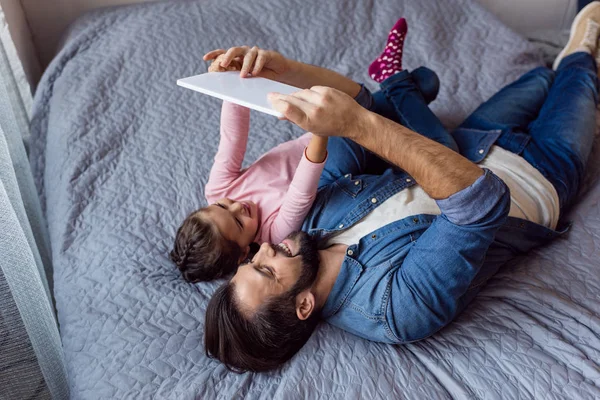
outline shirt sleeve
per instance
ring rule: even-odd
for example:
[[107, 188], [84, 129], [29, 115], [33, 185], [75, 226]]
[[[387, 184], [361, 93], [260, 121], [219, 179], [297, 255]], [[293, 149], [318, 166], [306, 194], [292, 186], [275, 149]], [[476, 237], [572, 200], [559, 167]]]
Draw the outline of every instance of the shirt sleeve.
[[224, 196], [231, 183], [241, 175], [241, 168], [245, 155], [248, 137], [250, 118], [250, 111], [248, 108], [224, 101], [222, 105], [220, 127], [220, 140], [219, 145], [205, 190], [205, 196], [210, 203], [219, 198]]
[[470, 186], [446, 199], [437, 201], [442, 213], [417, 240], [409, 251], [402, 265], [391, 279], [392, 286], [386, 313], [388, 323], [399, 344], [422, 339], [433, 334], [450, 322], [459, 310], [460, 300], [481, 268], [489, 247], [492, 243], [498, 230], [506, 220], [510, 206], [510, 192], [504, 182], [490, 171], [484, 168], [484, 174]]
[[326, 160], [320, 163], [311, 162], [306, 156], [306, 148], [303, 154], [279, 211], [270, 228], [270, 239], [271, 243], [279, 243], [291, 233], [300, 229], [304, 219], [310, 210], [315, 199], [318, 185]]

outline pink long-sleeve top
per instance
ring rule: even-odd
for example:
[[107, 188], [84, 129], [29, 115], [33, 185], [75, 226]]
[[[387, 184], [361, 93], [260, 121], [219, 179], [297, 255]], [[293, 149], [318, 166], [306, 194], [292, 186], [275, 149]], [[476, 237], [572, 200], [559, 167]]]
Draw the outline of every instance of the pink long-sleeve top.
[[224, 101], [221, 112], [220, 143], [205, 191], [206, 199], [210, 204], [221, 198], [228, 198], [239, 201], [249, 200], [257, 204], [259, 210], [260, 224], [255, 241], [259, 243], [267, 242], [279, 243], [292, 232], [299, 230], [315, 199], [319, 180], [325, 163], [313, 163], [306, 157], [305, 150], [313, 134], [308, 133], [295, 140], [283, 143], [269, 151], [245, 170], [241, 168], [247, 145], [250, 117], [250, 109]]

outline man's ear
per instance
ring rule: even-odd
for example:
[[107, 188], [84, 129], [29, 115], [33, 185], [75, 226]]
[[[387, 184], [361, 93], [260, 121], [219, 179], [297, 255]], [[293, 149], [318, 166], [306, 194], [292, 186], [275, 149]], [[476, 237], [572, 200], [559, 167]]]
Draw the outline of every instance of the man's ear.
[[248, 246], [244, 249], [243, 249], [242, 253], [239, 258], [238, 260], [238, 264], [240, 264], [244, 261], [245, 261], [248, 256], [248, 255], [250, 251], [250, 246]]
[[296, 300], [296, 310], [297, 316], [300, 320], [304, 320], [308, 319], [314, 310], [315, 304], [315, 298], [310, 289], [308, 289], [297, 295]]

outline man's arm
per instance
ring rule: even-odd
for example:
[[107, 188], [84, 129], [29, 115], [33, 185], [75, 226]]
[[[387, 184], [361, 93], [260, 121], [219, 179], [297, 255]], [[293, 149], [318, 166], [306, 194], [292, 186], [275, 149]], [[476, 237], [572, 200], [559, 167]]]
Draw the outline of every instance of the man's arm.
[[389, 301], [386, 306], [386, 320], [393, 335], [390, 339], [397, 343], [404, 343], [422, 339], [433, 334], [452, 321], [464, 304], [463, 297], [480, 271], [490, 247], [498, 230], [505, 222], [510, 208], [510, 193], [503, 181], [486, 169], [485, 174], [477, 179], [472, 185], [446, 199], [437, 201], [442, 213], [413, 244], [399, 269], [391, 277]]
[[482, 169], [458, 153], [432, 140], [381, 116], [365, 110], [366, 111], [354, 129], [348, 129], [349, 137], [360, 145], [408, 172], [433, 199], [444, 199], [474, 183], [483, 173]]
[[474, 183], [483, 173], [482, 169], [459, 154], [448, 148], [392, 121], [371, 112], [358, 105], [350, 96], [334, 89], [323, 87], [314, 87], [291, 95], [274, 94], [270, 96], [273, 107], [283, 114], [287, 119], [304, 129], [323, 136], [341, 136], [349, 138], [381, 157], [396, 165], [410, 174], [433, 199], [445, 199]]

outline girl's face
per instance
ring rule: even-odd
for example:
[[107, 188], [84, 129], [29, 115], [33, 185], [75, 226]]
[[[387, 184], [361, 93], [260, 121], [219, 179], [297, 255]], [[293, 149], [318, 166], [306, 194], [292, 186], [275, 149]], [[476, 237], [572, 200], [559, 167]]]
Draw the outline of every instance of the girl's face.
[[222, 236], [226, 239], [235, 242], [244, 250], [253, 242], [258, 230], [259, 224], [259, 210], [255, 203], [248, 201], [234, 201], [227, 198], [222, 198], [203, 210], [203, 216], [209, 218], [217, 227]]

